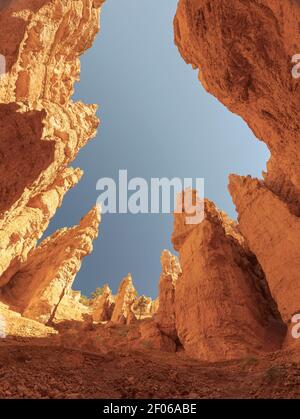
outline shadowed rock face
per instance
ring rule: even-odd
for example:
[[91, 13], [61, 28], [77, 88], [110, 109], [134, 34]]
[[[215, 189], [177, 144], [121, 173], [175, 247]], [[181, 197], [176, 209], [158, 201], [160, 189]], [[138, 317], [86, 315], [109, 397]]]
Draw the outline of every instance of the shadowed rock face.
[[300, 126], [299, 122], [300, 100], [299, 79], [293, 77], [292, 72], [293, 66], [292, 59], [295, 54], [299, 54], [300, 36], [299, 30], [300, 12], [300, 2], [292, 0], [281, 1], [275, 0], [262, 0], [258, 2], [253, 0], [180, 0], [174, 23], [176, 43], [183, 58], [195, 68], [199, 69], [199, 79], [208, 92], [212, 93], [229, 109], [243, 118], [258, 138], [266, 143], [272, 154], [262, 181], [248, 177], [231, 176], [229, 188], [239, 215], [239, 228], [247, 241], [250, 249], [255, 255], [265, 274], [269, 287], [284, 320], [289, 323], [292, 315], [299, 311], [300, 292], [298, 275], [300, 259], [298, 226], [300, 213]]
[[[188, 235], [183, 235], [183, 226], [176, 221], [177, 214], [175, 214], [175, 226], [173, 237], [179, 250], [182, 273], [176, 282], [175, 301], [176, 327], [179, 339], [188, 354], [203, 360], [213, 361], [245, 357], [263, 352], [279, 349], [284, 335], [285, 329], [271, 297], [262, 271], [255, 257], [249, 250], [233, 222], [216, 209], [213, 203], [205, 200], [205, 218], [202, 223], [189, 230]], [[180, 242], [176, 240], [178, 232], [184, 239]], [[177, 216], [182, 217], [182, 213]]]
[[[207, 200], [204, 206], [205, 219], [198, 225], [185, 225], [186, 213], [175, 215], [173, 245], [180, 254], [180, 267], [176, 257], [167, 252], [163, 252], [159, 310], [154, 319], [149, 318], [157, 311], [157, 304], [143, 296], [138, 299], [130, 274], [122, 281], [115, 303], [109, 289], [90, 307], [83, 307], [70, 288], [84, 256], [92, 251], [92, 241], [98, 234], [99, 215], [96, 209], [87, 214], [78, 226], [61, 230], [36, 246], [67, 192], [79, 181], [82, 171], [69, 166], [83, 146], [95, 135], [98, 124], [95, 106], [72, 101], [73, 87], [79, 75], [79, 57], [91, 44], [98, 29], [100, 0], [13, 0], [0, 3], [0, 52], [6, 59], [6, 73], [1, 77], [0, 90], [0, 297], [20, 313], [41, 323], [69, 320], [74, 321], [83, 334], [74, 333], [73, 338], [79, 348], [81, 338], [88, 349], [97, 348], [96, 337], [90, 343], [87, 331], [91, 323], [83, 324], [84, 315], [92, 315], [97, 322], [108, 321], [106, 332], [114, 328], [126, 334], [130, 347], [175, 352], [179, 341], [189, 355], [203, 360], [214, 361], [233, 359], [280, 349], [286, 329], [272, 299], [266, 279], [286, 323], [299, 308], [300, 289], [297, 285], [298, 255], [298, 221], [300, 213], [299, 134], [300, 126], [297, 121], [300, 101], [298, 83], [291, 75], [291, 59], [300, 44], [299, 23], [299, 3], [289, 0], [283, 4], [276, 0], [180, 0], [175, 20], [175, 40], [184, 59], [200, 70], [199, 77], [204, 86], [232, 111], [243, 117], [257, 136], [267, 144], [272, 155], [263, 181], [235, 176], [231, 177], [230, 189], [239, 214], [239, 227]], [[28, 320], [28, 333], [46, 335], [55, 331]], [[8, 318], [18, 318], [5, 307]], [[110, 347], [121, 338], [108, 339]]]
[[265, 186], [264, 182], [248, 177], [232, 176], [230, 178], [230, 191], [236, 206], [239, 210], [239, 228], [247, 239], [250, 246], [257, 256], [266, 275], [270, 289], [284, 320], [288, 323], [294, 314], [300, 312], [300, 283], [299, 279], [300, 263], [300, 248], [299, 244], [300, 234], [300, 219], [290, 212], [287, 204], [281, 200]]

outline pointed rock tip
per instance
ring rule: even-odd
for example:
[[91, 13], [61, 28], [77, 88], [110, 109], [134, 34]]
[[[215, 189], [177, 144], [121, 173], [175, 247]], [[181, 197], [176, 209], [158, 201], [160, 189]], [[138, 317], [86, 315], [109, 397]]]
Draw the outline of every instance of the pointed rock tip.
[[99, 225], [101, 221], [101, 206], [97, 204], [83, 217], [80, 223], [81, 226], [89, 226], [95, 224]]

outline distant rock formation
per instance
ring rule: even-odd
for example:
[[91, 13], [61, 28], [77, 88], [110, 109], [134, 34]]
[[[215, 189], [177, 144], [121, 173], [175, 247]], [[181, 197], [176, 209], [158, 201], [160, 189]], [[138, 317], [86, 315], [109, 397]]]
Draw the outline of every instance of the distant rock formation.
[[96, 298], [93, 303], [92, 308], [92, 316], [94, 321], [97, 322], [107, 321], [111, 320], [112, 315], [115, 307], [115, 298], [112, 294], [112, 292], [108, 285], [107, 284], [103, 286], [102, 294], [97, 297]]
[[137, 293], [133, 285], [132, 277], [130, 273], [125, 277], [124, 277], [120, 284], [118, 292], [116, 296], [115, 305], [111, 319], [111, 321], [115, 323], [126, 324], [130, 318], [131, 308], [137, 297]]
[[152, 299], [143, 295], [142, 295], [135, 300], [131, 308], [131, 309], [134, 314], [136, 319], [141, 320], [148, 317], [152, 317], [155, 312], [155, 307], [156, 303], [153, 303]]
[[155, 320], [157, 323], [160, 330], [166, 335], [176, 342], [177, 336], [175, 314], [175, 289], [178, 278], [181, 274], [181, 268], [177, 257], [173, 255], [167, 250], [163, 250], [161, 257], [162, 273], [161, 273], [159, 285], [159, 305], [158, 310], [155, 316]]

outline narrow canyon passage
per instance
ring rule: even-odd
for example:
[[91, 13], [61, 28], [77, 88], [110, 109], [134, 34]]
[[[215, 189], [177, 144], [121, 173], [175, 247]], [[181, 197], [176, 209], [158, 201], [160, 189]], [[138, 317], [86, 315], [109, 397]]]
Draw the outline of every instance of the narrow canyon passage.
[[[232, 200], [227, 189], [229, 173], [248, 174], [260, 177], [270, 156], [264, 144], [257, 141], [243, 120], [231, 113], [203, 89], [197, 78], [197, 72], [188, 67], [182, 59], [174, 43], [173, 21], [178, 0], [168, 0], [159, 6], [148, 0], [130, 0], [126, 2], [108, 1], [102, 6], [101, 29], [91, 49], [81, 57], [81, 71], [80, 82], [75, 85], [75, 100], [100, 104], [98, 113], [101, 122], [96, 139], [81, 150], [76, 162], [86, 172], [79, 184], [67, 194], [47, 233], [51, 234], [59, 228], [77, 223], [80, 218], [95, 202], [99, 193], [96, 189], [98, 178], [109, 177], [115, 180], [118, 188], [118, 173], [120, 169], [128, 169], [128, 178], [142, 177], [150, 184], [151, 178], [205, 178], [205, 195], [231, 216], [236, 217]], [[130, 271], [132, 275], [137, 292], [157, 298], [160, 271], [160, 252], [166, 248], [173, 251], [171, 240], [173, 218], [171, 214], [103, 214], [99, 238], [94, 243], [94, 252], [83, 261], [83, 265], [75, 280], [74, 287], [87, 296], [96, 288], [108, 282], [113, 292], [117, 292], [120, 280]]]
[[[158, 8], [150, 1], [131, 0], [127, 3], [98, 0], [31, 0], [12, 0], [0, 10], [0, 55], [7, 65], [0, 75], [0, 174], [0, 352], [0, 398], [175, 398], [190, 399], [213, 398], [300, 398], [300, 353], [299, 210], [300, 206], [299, 147], [299, 94], [296, 55], [299, 36], [300, 5], [291, 0], [281, 4], [276, 0], [184, 0], [165, 2]], [[96, 203], [98, 178], [116, 180], [120, 169], [147, 182], [156, 177], [205, 178], [205, 200], [193, 189], [181, 190], [177, 201], [182, 211], [154, 214], [105, 214]], [[192, 197], [203, 218], [194, 224], [185, 197]], [[102, 17], [101, 34], [96, 37]], [[82, 80], [75, 86], [81, 70]]]

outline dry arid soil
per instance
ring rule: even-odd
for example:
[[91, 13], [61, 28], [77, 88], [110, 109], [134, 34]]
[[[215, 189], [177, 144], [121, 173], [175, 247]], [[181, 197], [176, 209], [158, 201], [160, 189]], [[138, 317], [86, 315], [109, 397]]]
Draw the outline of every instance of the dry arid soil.
[[19, 339], [0, 343], [0, 398], [32, 398], [71, 399], [75, 398], [128, 399], [160, 399], [169, 398], [173, 399], [234, 398], [300, 398], [300, 362], [291, 362], [289, 353], [275, 353], [259, 358], [252, 357], [241, 360], [215, 363], [200, 362], [189, 358], [182, 352], [171, 354], [148, 350], [139, 351], [127, 350], [112, 350], [103, 355], [86, 351], [74, 350], [58, 346], [52, 346], [51, 339], [40, 342], [27, 339]]

